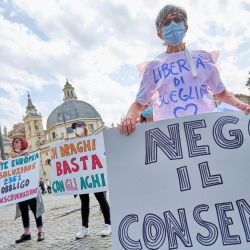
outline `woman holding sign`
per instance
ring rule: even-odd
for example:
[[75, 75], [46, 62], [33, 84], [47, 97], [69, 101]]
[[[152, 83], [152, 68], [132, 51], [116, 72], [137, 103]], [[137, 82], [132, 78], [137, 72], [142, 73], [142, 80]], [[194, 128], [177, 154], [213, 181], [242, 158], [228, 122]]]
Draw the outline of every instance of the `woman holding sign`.
[[[82, 226], [78, 232], [76, 234], [76, 239], [80, 239], [83, 238], [89, 234], [89, 228], [88, 224], [89, 218], [89, 194], [80, 194], [81, 206]], [[100, 205], [103, 215], [105, 224], [101, 233], [102, 236], [107, 236], [111, 234], [111, 229], [110, 212], [110, 208], [108, 203], [104, 192], [97, 192], [99, 193], [94, 193], [95, 196]], [[77, 121], [72, 124], [72, 127], [75, 131], [76, 137], [83, 137], [88, 136], [88, 130], [85, 122], [83, 121]]]
[[212, 112], [215, 108], [213, 94], [219, 100], [236, 107], [248, 114], [250, 113], [250, 106], [240, 101], [231, 93], [227, 91], [220, 77], [219, 73], [215, 64], [218, 58], [218, 52], [211, 53], [200, 50], [189, 51], [186, 46], [183, 40], [188, 30], [187, 15], [186, 11], [180, 7], [172, 5], [167, 5], [161, 9], [156, 19], [156, 25], [157, 35], [164, 43], [165, 51], [155, 59], [140, 65], [140, 69], [142, 77], [140, 88], [137, 94], [135, 102], [131, 105], [126, 115], [120, 125], [121, 132], [128, 135], [134, 132], [136, 121], [147, 104], [150, 103], [153, 108], [154, 121]]
[[[45, 236], [43, 230], [42, 212], [43, 214], [44, 212], [44, 208], [42, 199], [40, 193], [39, 194], [36, 198], [34, 198], [17, 203], [16, 210], [16, 215], [15, 219], [16, 219], [21, 216], [22, 218], [23, 225], [24, 229], [24, 233], [21, 235], [20, 239], [16, 240], [16, 244], [23, 242], [24, 242], [31, 239], [30, 226], [29, 209], [33, 212], [35, 219], [37, 227], [38, 232], [38, 236], [37, 241], [41, 241], [44, 240]], [[12, 146], [13, 150], [11, 153], [11, 158], [13, 158], [21, 156], [28, 154], [27, 150], [28, 146], [28, 145], [27, 141], [23, 138], [19, 137], [21, 138], [14, 138], [12, 142]]]

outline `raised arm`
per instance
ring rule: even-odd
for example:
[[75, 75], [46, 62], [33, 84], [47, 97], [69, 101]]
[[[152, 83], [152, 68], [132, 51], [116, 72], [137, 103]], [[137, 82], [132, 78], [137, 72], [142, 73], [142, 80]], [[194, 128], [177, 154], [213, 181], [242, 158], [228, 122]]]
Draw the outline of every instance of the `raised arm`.
[[250, 112], [250, 105], [246, 104], [247, 103], [242, 102], [238, 99], [231, 93], [226, 90], [221, 93], [217, 94], [216, 93], [216, 97], [221, 101], [236, 107], [240, 109], [246, 113], [247, 114], [249, 114]]

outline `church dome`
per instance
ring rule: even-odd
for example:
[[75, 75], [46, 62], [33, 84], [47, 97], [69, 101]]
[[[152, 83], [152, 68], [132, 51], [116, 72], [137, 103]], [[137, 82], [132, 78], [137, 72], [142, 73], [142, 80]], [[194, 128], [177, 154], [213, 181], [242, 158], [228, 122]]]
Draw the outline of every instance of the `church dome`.
[[48, 129], [59, 123], [66, 121], [80, 119], [89, 119], [87, 118], [94, 119], [101, 119], [100, 115], [93, 106], [83, 101], [75, 100], [71, 100], [73, 101], [67, 101], [62, 104], [53, 110], [49, 116], [47, 120], [47, 129]]
[[59, 123], [64, 123], [62, 122], [81, 119], [101, 119], [100, 115], [93, 106], [86, 102], [78, 100], [73, 87], [66, 79], [66, 83], [63, 90], [64, 92], [64, 102], [59, 106], [52, 111], [47, 120], [47, 129], [48, 129]]

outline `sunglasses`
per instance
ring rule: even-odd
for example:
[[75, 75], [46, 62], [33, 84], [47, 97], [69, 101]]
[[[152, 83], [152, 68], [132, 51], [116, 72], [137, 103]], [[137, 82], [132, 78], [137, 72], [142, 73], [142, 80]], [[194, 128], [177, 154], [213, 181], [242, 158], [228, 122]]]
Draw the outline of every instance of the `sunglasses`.
[[168, 15], [168, 16], [161, 19], [159, 25], [162, 29], [163, 26], [167, 26], [170, 25], [172, 21], [177, 22], [175, 23], [185, 22], [185, 20], [182, 14], [180, 13], [172, 13]]
[[21, 141], [20, 140], [16, 140], [15, 139], [14, 144], [21, 143]]

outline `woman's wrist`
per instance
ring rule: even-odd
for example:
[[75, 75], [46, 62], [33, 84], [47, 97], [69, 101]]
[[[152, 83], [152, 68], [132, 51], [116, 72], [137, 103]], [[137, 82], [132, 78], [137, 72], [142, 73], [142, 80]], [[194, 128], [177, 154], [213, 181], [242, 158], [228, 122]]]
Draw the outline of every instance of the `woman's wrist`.
[[236, 106], [241, 110], [244, 111], [249, 107], [250, 107], [248, 104], [241, 102]]

